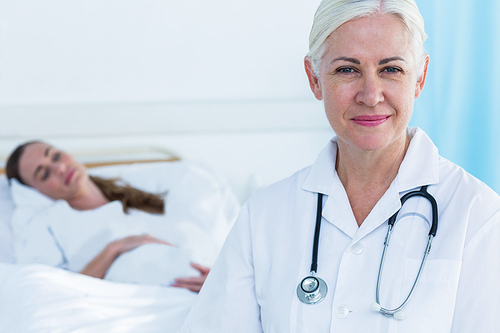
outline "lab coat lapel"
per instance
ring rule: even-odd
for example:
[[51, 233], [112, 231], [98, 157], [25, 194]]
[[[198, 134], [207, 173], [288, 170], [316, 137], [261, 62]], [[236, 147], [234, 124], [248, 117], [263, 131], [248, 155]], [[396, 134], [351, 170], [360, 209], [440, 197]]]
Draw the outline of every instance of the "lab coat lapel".
[[353, 238], [358, 230], [358, 226], [353, 213], [345, 190], [339, 178], [335, 177], [326, 202], [323, 208], [323, 218], [325, 219], [351, 238]]
[[389, 188], [380, 199], [359, 228], [352, 242], [360, 241], [359, 240], [383, 224], [395, 213], [401, 208], [400, 197], [397, 182], [394, 181]]
[[398, 174], [396, 178], [400, 192], [404, 192], [425, 185], [437, 184], [439, 181], [439, 156], [437, 147], [432, 142], [425, 132], [418, 128], [408, 128], [407, 133], [411, 140], [405, 157], [400, 167]]
[[337, 151], [337, 143], [335, 137], [327, 145], [318, 156], [315, 162], [311, 168], [310, 172], [302, 187], [303, 190], [321, 193], [327, 195], [323, 201], [323, 209], [322, 216], [328, 221], [350, 237], [353, 237], [358, 228], [344, 188], [335, 170], [335, 166]]
[[302, 190], [329, 195], [336, 173], [335, 167], [337, 151], [337, 147], [336, 138], [333, 138], [322, 150], [311, 167], [311, 169], [307, 177], [302, 186]]

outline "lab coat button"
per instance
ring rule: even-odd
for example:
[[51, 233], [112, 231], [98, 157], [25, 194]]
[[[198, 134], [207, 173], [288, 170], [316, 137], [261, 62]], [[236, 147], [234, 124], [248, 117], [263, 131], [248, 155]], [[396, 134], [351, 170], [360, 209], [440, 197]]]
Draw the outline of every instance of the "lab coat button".
[[339, 319], [343, 319], [347, 317], [349, 313], [349, 311], [347, 307], [345, 306], [339, 306], [336, 311], [336, 315]]
[[354, 244], [350, 247], [351, 252], [356, 255], [358, 255], [362, 253], [364, 249], [364, 247], [362, 243], [358, 242]]

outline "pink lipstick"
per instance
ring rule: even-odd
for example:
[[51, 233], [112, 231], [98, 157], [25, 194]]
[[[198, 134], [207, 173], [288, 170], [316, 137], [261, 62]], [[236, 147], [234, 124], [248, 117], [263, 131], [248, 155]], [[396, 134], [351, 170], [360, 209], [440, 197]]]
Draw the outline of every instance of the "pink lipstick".
[[361, 115], [363, 116], [358, 116], [351, 119], [356, 123], [356, 124], [367, 127], [375, 127], [382, 124], [383, 123], [388, 120], [390, 116], [388, 115]]

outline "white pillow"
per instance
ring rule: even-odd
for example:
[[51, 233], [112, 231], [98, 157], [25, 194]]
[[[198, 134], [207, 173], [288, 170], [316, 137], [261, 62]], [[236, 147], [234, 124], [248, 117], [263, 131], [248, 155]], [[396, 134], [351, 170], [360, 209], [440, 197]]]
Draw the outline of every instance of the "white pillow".
[[16, 263], [42, 263], [55, 266], [63, 263], [63, 256], [56, 243], [43, 217], [48, 210], [58, 203], [30, 187], [23, 185], [16, 180], [12, 178], [10, 188], [13, 201], [15, 205], [11, 220], [11, 226], [13, 238], [13, 244], [15, 259]]
[[35, 213], [45, 209], [53, 204], [56, 201], [52, 199], [41, 193], [37, 190], [31, 187], [22, 184], [15, 179], [11, 179], [11, 192], [12, 198], [16, 207]]
[[12, 231], [10, 225], [10, 220], [15, 207], [11, 195], [7, 177], [5, 176], [0, 176], [0, 262], [10, 263], [14, 261], [14, 251], [13, 246]]

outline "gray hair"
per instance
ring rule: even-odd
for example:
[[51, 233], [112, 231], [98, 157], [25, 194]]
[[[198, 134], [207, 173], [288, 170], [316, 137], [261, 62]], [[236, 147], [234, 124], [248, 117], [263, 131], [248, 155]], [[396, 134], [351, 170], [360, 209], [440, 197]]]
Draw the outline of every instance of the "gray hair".
[[425, 64], [425, 53], [423, 44], [427, 37], [424, 28], [424, 21], [414, 0], [323, 0], [320, 4], [315, 14], [313, 24], [309, 38], [309, 51], [307, 55], [310, 59], [313, 71], [318, 76], [322, 58], [326, 49], [326, 40], [335, 30], [343, 24], [351, 20], [371, 15], [376, 13], [387, 14], [392, 14], [399, 18], [411, 33], [415, 59], [420, 76], [423, 72]]

